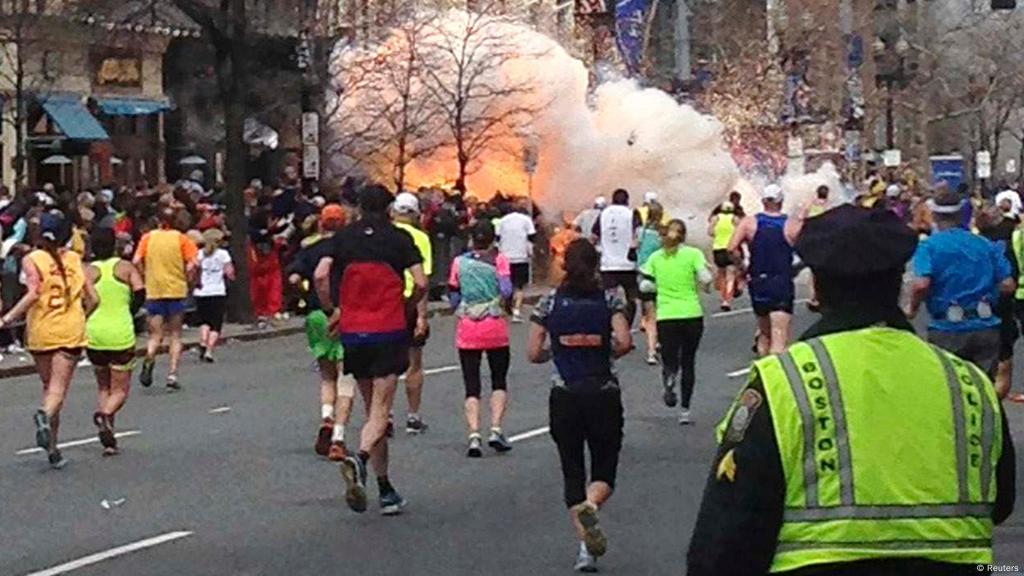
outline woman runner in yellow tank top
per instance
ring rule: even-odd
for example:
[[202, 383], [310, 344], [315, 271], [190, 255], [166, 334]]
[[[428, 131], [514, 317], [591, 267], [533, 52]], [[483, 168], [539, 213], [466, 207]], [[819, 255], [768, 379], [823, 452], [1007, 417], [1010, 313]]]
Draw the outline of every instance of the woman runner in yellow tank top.
[[144, 302], [145, 297], [144, 282], [139, 272], [130, 261], [116, 256], [116, 237], [113, 229], [99, 228], [89, 237], [94, 259], [85, 269], [86, 278], [95, 285], [100, 301], [97, 308], [87, 321], [88, 357], [93, 366], [98, 388], [97, 409], [93, 417], [105, 456], [117, 455], [118, 449], [114, 428], [115, 416], [123, 406], [129, 393], [132, 372], [135, 362], [136, 337], [134, 327], [134, 315]]
[[93, 286], [84, 273], [80, 256], [62, 246], [66, 237], [64, 220], [51, 212], [40, 217], [39, 236], [36, 249], [23, 258], [22, 267], [26, 285], [26, 294], [0, 321], [0, 330], [27, 314], [26, 340], [43, 384], [43, 404], [34, 416], [37, 445], [46, 451], [51, 467], [59, 470], [66, 462], [57, 447], [57, 441], [61, 410], [76, 366], [86, 342], [85, 326], [87, 317], [98, 304], [98, 298]]
[[736, 214], [736, 207], [730, 200], [719, 206], [709, 219], [708, 234], [712, 239], [713, 258], [716, 268], [715, 286], [719, 293], [721, 300], [721, 311], [731, 311], [732, 302], [738, 291], [737, 280], [737, 267], [727, 249], [738, 222]]

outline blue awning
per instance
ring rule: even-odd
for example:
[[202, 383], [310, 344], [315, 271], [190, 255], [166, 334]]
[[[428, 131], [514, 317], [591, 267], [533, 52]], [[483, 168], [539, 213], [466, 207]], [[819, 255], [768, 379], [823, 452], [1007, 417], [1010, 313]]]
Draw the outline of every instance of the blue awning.
[[104, 128], [82, 103], [78, 97], [72, 96], [56, 96], [50, 95], [41, 103], [46, 113], [55, 123], [60, 130], [68, 139], [85, 141], [108, 140], [109, 136]]
[[171, 108], [169, 102], [164, 100], [139, 99], [131, 98], [97, 98], [96, 100], [101, 112], [106, 115], [111, 116], [126, 116], [149, 115], [167, 111]]

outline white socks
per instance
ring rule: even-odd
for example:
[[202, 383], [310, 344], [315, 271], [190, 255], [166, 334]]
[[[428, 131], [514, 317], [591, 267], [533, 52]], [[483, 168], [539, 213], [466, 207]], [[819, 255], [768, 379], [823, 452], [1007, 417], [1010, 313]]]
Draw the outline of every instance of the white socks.
[[334, 420], [335, 411], [334, 406], [329, 404], [323, 404], [321, 407], [321, 419], [325, 420], [329, 419]]
[[340, 424], [335, 424], [333, 427], [332, 442], [344, 442], [345, 431], [345, 427]]

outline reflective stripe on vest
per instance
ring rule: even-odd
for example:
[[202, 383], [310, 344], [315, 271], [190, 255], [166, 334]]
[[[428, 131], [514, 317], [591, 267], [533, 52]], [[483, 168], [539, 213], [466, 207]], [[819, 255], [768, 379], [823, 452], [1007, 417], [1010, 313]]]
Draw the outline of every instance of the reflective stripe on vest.
[[[984, 563], [991, 562], [991, 514], [995, 496], [995, 464], [1001, 451], [1002, 433], [996, 396], [986, 377], [973, 365], [925, 344], [911, 334], [873, 327], [866, 330], [830, 336], [795, 345], [786, 354], [760, 361], [756, 366], [768, 398], [786, 480], [784, 519], [771, 572], [781, 572], [821, 563], [891, 557], [921, 557], [943, 562]], [[933, 439], [914, 453], [915, 445], [898, 445], [882, 460], [885, 431], [865, 429], [865, 414], [877, 415], [881, 426], [900, 418], [899, 408], [887, 413], [877, 402], [891, 396], [867, 397], [871, 392], [856, 387], [873, 379], [904, 405], [916, 390], [932, 395], [927, 415], [906, 414], [906, 426]], [[956, 470], [930, 472], [936, 476], [914, 484], [915, 467], [948, 461]], [[867, 350], [889, 350], [880, 371], [864, 365]], [[934, 395], [938, 377], [942, 379], [950, 394], [948, 404]], [[898, 360], [907, 363], [892, 369], [894, 381], [885, 382], [884, 364]], [[936, 422], [934, 410], [944, 408], [952, 421]], [[910, 374], [923, 379], [916, 388], [907, 378]], [[850, 414], [860, 428], [848, 428]], [[856, 469], [864, 485], [855, 485]], [[908, 490], [890, 490], [891, 486], [908, 486]]]

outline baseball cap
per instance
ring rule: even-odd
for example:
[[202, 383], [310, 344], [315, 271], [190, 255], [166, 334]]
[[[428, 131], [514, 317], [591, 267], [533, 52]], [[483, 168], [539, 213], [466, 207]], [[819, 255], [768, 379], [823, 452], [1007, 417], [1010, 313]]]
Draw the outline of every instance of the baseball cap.
[[783, 197], [783, 191], [782, 187], [776, 184], [769, 184], [763, 189], [761, 196], [763, 200], [768, 201], [776, 201], [774, 202], [782, 201]]
[[602, 196], [597, 196], [599, 197], [596, 197], [594, 202], [594, 206], [598, 208], [603, 208], [607, 206], [607, 200], [606, 198]]
[[40, 217], [40, 233], [42, 237], [51, 241], [56, 242], [61, 237], [64, 225], [63, 219], [60, 215], [50, 212], [45, 212]]
[[643, 199], [645, 203], [650, 203], [658, 201], [658, 193], [653, 191], [645, 192]]
[[403, 192], [396, 197], [393, 206], [393, 210], [398, 214], [418, 214], [420, 210], [419, 200], [412, 194], [407, 192]]
[[886, 189], [885, 193], [887, 198], [894, 198], [898, 197], [901, 193], [902, 189], [899, 185], [895, 184], [890, 184]]
[[320, 219], [321, 224], [325, 224], [331, 222], [336, 222], [342, 224], [346, 223], [346, 215], [344, 210], [340, 204], [328, 204], [321, 210]]

